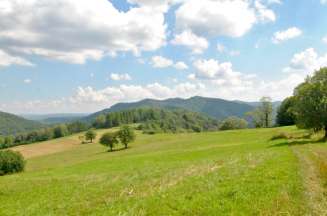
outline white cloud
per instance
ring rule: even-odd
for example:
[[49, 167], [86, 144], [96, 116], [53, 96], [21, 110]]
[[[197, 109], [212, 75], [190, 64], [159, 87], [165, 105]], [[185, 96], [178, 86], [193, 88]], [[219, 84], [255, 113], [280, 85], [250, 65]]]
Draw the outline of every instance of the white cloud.
[[32, 82], [31, 79], [26, 79], [22, 81], [26, 84], [30, 84]]
[[276, 16], [274, 12], [266, 7], [265, 4], [264, 6], [260, 0], [256, 0], [255, 3], [255, 7], [257, 10], [258, 15], [257, 15], [259, 19], [260, 20], [264, 22], [274, 22], [276, 20]]
[[181, 31], [190, 30], [197, 35], [221, 36], [240, 37], [247, 33], [257, 22], [275, 21], [275, 15], [273, 11], [269, 9], [257, 0], [254, 6], [253, 6], [250, 1], [241, 0], [227, 1], [205, 0], [187, 0], [176, 10], [176, 23], [177, 29]]
[[327, 4], [327, 0], [320, 0], [321, 4]]
[[26, 1], [22, 0], [2, 0], [0, 3], [0, 46], [5, 52], [12, 51], [36, 55], [76, 64], [82, 64], [89, 60], [98, 60], [107, 55], [113, 56], [120, 52], [131, 52], [138, 54], [143, 51], [152, 51], [157, 49], [165, 44], [166, 36], [166, 25], [164, 19], [165, 10], [161, 7], [135, 6], [125, 12], [117, 10], [110, 1], [104, 0], [91, 1], [87, 0], [59, 0], [55, 1], [49, 0], [30, 0]]
[[282, 1], [280, 0], [268, 0], [267, 3], [270, 4], [282, 4]]
[[201, 54], [209, 47], [209, 43], [206, 38], [202, 37], [200, 37], [191, 32], [192, 31], [186, 30], [188, 31], [184, 31], [180, 34], [175, 35], [174, 39], [171, 42], [172, 44], [177, 45], [185, 46], [192, 50], [192, 53], [195, 54]]
[[164, 68], [172, 66], [175, 63], [172, 60], [161, 56], [153, 56], [151, 59], [151, 63], [154, 68]]
[[0, 67], [6, 67], [12, 65], [30, 66], [33, 66], [33, 64], [27, 60], [23, 58], [15, 56], [13, 56], [7, 53], [0, 49]]
[[188, 69], [188, 67], [184, 62], [180, 61], [179, 61], [175, 63], [174, 62], [173, 60], [166, 58], [162, 56], [153, 56], [151, 59], [151, 65], [155, 68], [164, 68], [171, 67], [171, 66], [178, 70], [184, 70]]
[[211, 59], [207, 60], [198, 60], [193, 63], [194, 68], [196, 69], [195, 78], [201, 80], [208, 80], [213, 82], [217, 84], [224, 85], [233, 86], [250, 84], [248, 79], [239, 72], [234, 71], [232, 68], [232, 63], [228, 62], [225, 62], [221, 63], [217, 60]]
[[110, 76], [111, 79], [115, 81], [130, 80], [132, 79], [129, 74], [126, 73], [124, 74], [111, 73]]
[[175, 62], [174, 67], [179, 70], [184, 70], [188, 69], [188, 67], [184, 62], [180, 61], [176, 63]]
[[284, 68], [284, 72], [293, 73], [301, 73], [305, 75], [311, 74], [316, 70], [320, 69], [322, 67], [326, 67], [327, 65], [327, 53], [323, 56], [319, 56], [316, 52], [314, 48], [309, 48], [299, 53], [294, 54], [293, 58], [291, 60], [289, 67]]
[[285, 41], [298, 37], [302, 35], [302, 31], [299, 29], [295, 27], [292, 27], [288, 29], [287, 30], [275, 32], [273, 37], [272, 39], [273, 43], [278, 44]]

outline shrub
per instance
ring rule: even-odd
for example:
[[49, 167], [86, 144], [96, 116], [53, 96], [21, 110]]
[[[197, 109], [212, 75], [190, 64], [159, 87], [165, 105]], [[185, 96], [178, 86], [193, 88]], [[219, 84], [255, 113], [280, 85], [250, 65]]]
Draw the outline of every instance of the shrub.
[[9, 150], [5, 151], [0, 151], [0, 175], [4, 175], [14, 173], [20, 172], [24, 170], [25, 165], [25, 161], [23, 157], [19, 152], [16, 152]]
[[290, 138], [290, 135], [284, 132], [282, 132], [278, 134], [272, 136], [271, 140], [286, 139]]
[[220, 126], [220, 130], [228, 130], [243, 129], [247, 128], [248, 124], [249, 123], [245, 120], [237, 117], [232, 117], [234, 116], [230, 117], [229, 117], [222, 122]]

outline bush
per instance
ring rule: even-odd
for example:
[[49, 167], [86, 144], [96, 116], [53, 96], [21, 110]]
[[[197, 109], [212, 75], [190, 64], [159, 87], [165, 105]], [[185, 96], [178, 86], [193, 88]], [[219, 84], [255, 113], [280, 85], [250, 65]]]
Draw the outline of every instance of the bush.
[[230, 117], [229, 117], [222, 122], [220, 126], [220, 130], [231, 130], [240, 129], [244, 129], [248, 127], [248, 122], [246, 120], [236, 117], [232, 117], [234, 116]]
[[271, 139], [271, 140], [286, 139], [290, 138], [290, 135], [284, 132], [281, 132], [281, 133], [274, 135], [273, 136]]
[[4, 175], [14, 173], [20, 172], [24, 170], [25, 165], [25, 161], [23, 157], [19, 152], [16, 152], [9, 150], [5, 151], [0, 151], [0, 175]]

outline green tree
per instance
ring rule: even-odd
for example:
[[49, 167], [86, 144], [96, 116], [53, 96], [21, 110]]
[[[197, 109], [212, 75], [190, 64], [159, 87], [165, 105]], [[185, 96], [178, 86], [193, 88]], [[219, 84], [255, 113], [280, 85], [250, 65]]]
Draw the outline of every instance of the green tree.
[[111, 132], [103, 134], [101, 138], [100, 137], [100, 142], [102, 145], [107, 146], [111, 149], [109, 150], [112, 151], [115, 145], [119, 143], [119, 141], [117, 137], [117, 133], [109, 133]]
[[285, 99], [279, 107], [277, 111], [277, 115], [276, 120], [277, 125], [281, 126], [285, 126], [294, 125], [296, 117], [294, 112], [295, 104], [295, 98], [293, 97], [289, 97]]
[[245, 120], [237, 117], [232, 117], [234, 116], [230, 117], [229, 117], [222, 122], [220, 128], [220, 130], [230, 130], [239, 129], [243, 129], [247, 128], [248, 124], [249, 123]]
[[267, 128], [272, 126], [273, 112], [273, 108], [271, 100], [271, 98], [267, 97], [262, 97], [260, 100], [260, 104], [254, 111], [247, 113], [247, 115], [251, 120], [255, 126], [256, 127], [262, 127]]
[[315, 131], [324, 130], [325, 132], [325, 138], [327, 138], [327, 68], [321, 68], [320, 70], [315, 72], [313, 76], [307, 78], [304, 83], [300, 84], [294, 91], [295, 103], [295, 113], [297, 120], [297, 125], [302, 128], [309, 128]]
[[118, 132], [118, 137], [121, 142], [125, 147], [126, 150], [127, 148], [129, 143], [134, 141], [136, 137], [134, 130], [129, 126], [127, 125], [123, 125], [125, 126], [122, 126]]
[[97, 128], [101, 128], [105, 127], [106, 120], [106, 116], [102, 114], [98, 116], [97, 115], [95, 122], [94, 121], [94, 126]]
[[53, 132], [54, 138], [58, 138], [63, 137], [67, 135], [68, 135], [68, 130], [66, 125], [64, 124], [60, 124], [62, 125], [56, 126], [53, 130]]
[[94, 139], [95, 139], [97, 135], [95, 131], [92, 129], [88, 130], [85, 134], [85, 138], [86, 140], [91, 142], [92, 143]]

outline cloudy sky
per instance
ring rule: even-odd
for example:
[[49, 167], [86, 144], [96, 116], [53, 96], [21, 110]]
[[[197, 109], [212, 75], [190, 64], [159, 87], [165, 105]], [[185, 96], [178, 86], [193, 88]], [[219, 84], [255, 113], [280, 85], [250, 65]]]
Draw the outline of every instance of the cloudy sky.
[[280, 100], [292, 94], [293, 88], [316, 69], [327, 65], [327, 0], [160, 0], [6, 0], [0, 0], [0, 110], [15, 113], [94, 112], [120, 102], [136, 101], [145, 98], [163, 99], [173, 97], [187, 98], [196, 95], [234, 100], [256, 101], [263, 96], [269, 96], [276, 100]]

